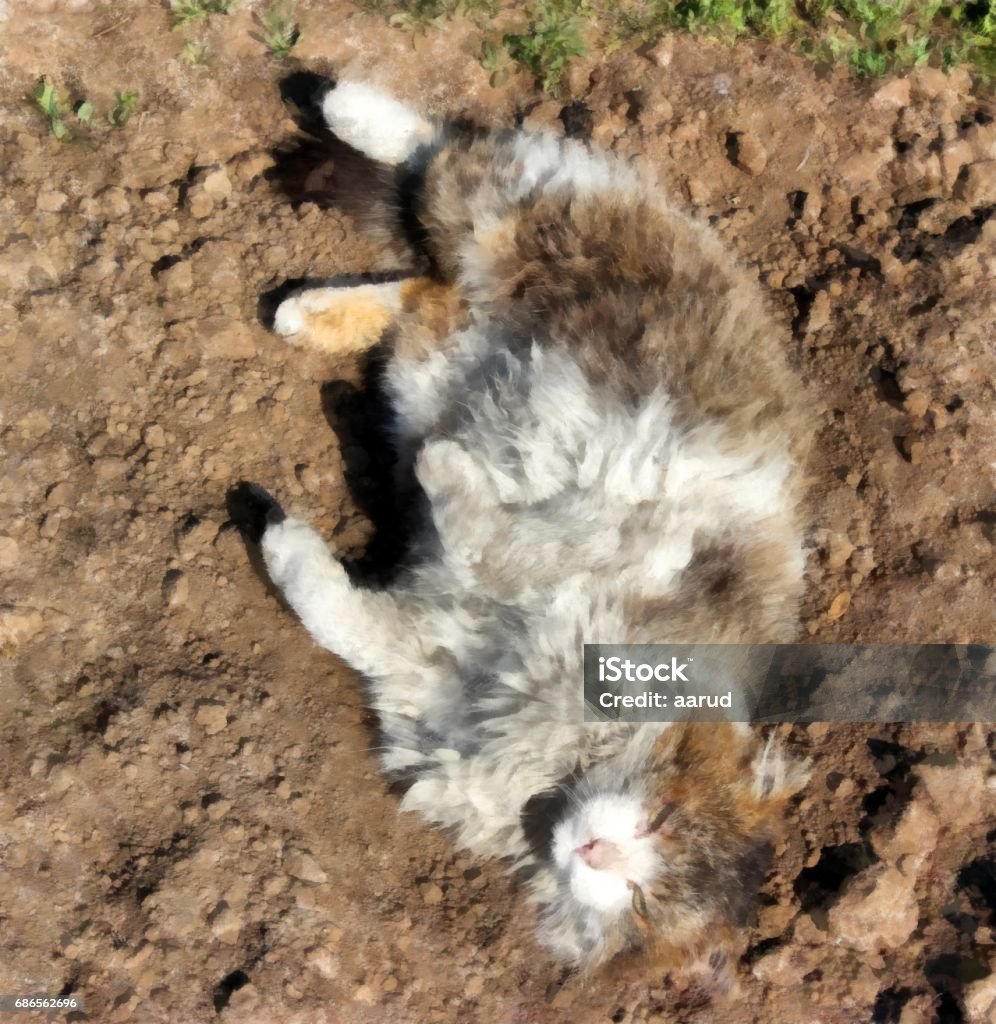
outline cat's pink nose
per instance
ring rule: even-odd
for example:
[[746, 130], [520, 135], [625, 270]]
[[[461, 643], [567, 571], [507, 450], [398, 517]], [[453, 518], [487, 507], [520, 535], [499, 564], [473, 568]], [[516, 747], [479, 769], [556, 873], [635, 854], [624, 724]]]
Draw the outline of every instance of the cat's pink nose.
[[598, 870], [608, 867], [616, 858], [617, 851], [614, 844], [605, 840], [595, 839], [575, 849], [575, 852], [584, 862], [588, 867]]

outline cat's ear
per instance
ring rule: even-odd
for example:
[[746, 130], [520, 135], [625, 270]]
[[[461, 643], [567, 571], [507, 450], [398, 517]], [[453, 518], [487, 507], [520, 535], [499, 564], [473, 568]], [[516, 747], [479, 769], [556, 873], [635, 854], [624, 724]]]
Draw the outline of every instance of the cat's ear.
[[773, 732], [753, 759], [751, 766], [754, 796], [760, 801], [779, 803], [787, 799], [805, 787], [810, 775], [809, 763], [789, 756]]

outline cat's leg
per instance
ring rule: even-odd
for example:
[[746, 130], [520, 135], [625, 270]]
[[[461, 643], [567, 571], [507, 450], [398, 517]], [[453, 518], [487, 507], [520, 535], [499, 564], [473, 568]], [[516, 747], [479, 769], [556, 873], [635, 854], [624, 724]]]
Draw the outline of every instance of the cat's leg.
[[433, 124], [409, 107], [377, 88], [358, 82], [343, 82], [326, 93], [321, 102], [322, 114], [330, 130], [340, 139], [372, 159], [386, 164], [400, 164], [410, 160], [420, 148], [430, 146], [436, 137], [436, 129]]
[[402, 309], [405, 280], [380, 283], [343, 284], [303, 289], [283, 301], [277, 309], [274, 318], [274, 330], [291, 344], [315, 350], [330, 355], [341, 355], [365, 351], [377, 343]]
[[320, 535], [306, 523], [286, 516], [278, 503], [263, 488], [243, 482], [229, 492], [228, 504], [231, 517], [248, 541], [260, 546], [268, 574], [316, 642], [374, 680], [392, 677], [417, 678], [429, 669], [415, 616], [387, 591], [371, 591], [355, 587]]

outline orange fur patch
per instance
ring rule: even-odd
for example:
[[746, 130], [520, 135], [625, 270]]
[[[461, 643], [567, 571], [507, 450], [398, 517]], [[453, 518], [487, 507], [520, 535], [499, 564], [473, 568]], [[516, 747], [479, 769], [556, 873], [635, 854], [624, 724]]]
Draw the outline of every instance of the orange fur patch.
[[414, 361], [422, 361], [431, 353], [442, 348], [447, 339], [460, 324], [464, 307], [456, 288], [425, 277], [407, 279], [401, 286], [401, 303], [403, 314], [403, 324], [396, 341], [395, 350], [400, 357]]
[[363, 351], [376, 344], [394, 319], [395, 313], [390, 307], [376, 302], [368, 296], [356, 296], [343, 299], [320, 311], [306, 314], [305, 325], [310, 347], [331, 354], [341, 354]]

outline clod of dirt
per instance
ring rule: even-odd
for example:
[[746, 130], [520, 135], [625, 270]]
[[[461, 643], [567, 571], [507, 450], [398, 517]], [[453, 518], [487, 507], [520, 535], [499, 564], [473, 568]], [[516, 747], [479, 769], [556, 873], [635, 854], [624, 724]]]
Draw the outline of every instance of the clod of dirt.
[[897, 948], [907, 940], [917, 925], [919, 914], [915, 893], [916, 875], [906, 875], [897, 868], [882, 864], [871, 867], [853, 879], [840, 899], [829, 911], [828, 920], [831, 933], [837, 941], [857, 950], [868, 952]]
[[295, 851], [284, 856], [283, 866], [286, 873], [296, 879], [314, 885], [321, 885], [328, 881], [328, 877], [311, 855], [305, 852]]
[[730, 160], [736, 167], [752, 176], [756, 176], [762, 173], [767, 165], [768, 157], [759, 137], [752, 131], [730, 132], [727, 136], [727, 150]]

